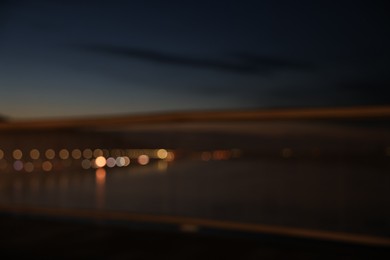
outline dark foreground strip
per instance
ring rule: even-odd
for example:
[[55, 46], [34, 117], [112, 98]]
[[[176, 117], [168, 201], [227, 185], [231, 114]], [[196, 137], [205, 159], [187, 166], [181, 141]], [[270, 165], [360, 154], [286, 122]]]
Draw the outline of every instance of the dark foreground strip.
[[0, 212], [19, 215], [29, 216], [63, 218], [89, 221], [133, 223], [156, 225], [167, 225], [177, 227], [180, 231], [191, 232], [195, 232], [201, 229], [212, 229], [226, 231], [234, 231], [269, 235], [294, 238], [299, 238], [324, 241], [337, 242], [360, 245], [384, 247], [390, 248], [390, 238], [348, 233], [287, 227], [256, 224], [241, 223], [226, 221], [222, 221], [183, 217], [169, 216], [140, 214], [112, 211], [85, 210], [77, 209], [60, 209], [32, 207], [0, 206]]

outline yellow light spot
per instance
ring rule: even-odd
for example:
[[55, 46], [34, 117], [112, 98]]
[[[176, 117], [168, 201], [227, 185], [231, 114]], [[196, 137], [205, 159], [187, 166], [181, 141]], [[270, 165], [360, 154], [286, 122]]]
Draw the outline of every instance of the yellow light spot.
[[145, 155], [140, 155], [138, 158], [138, 163], [142, 165], [147, 165], [149, 162], [149, 156]]
[[96, 158], [95, 162], [96, 166], [100, 168], [105, 166], [106, 164], [106, 159], [102, 156], [100, 156]]
[[64, 160], [68, 159], [69, 157], [69, 151], [67, 149], [63, 149], [59, 151], [59, 157]]
[[53, 159], [54, 159], [55, 155], [55, 151], [52, 149], [47, 149], [45, 153], [46, 158], [50, 160]]
[[53, 167], [52, 163], [50, 161], [46, 161], [42, 163], [42, 169], [47, 172], [51, 171]]
[[157, 157], [160, 159], [166, 159], [168, 155], [168, 154], [167, 150], [163, 149], [159, 149], [157, 152]]
[[30, 152], [30, 157], [35, 160], [39, 159], [40, 155], [40, 152], [36, 149], [32, 149]]
[[13, 158], [16, 160], [20, 160], [23, 156], [23, 154], [21, 150], [19, 149], [17, 149], [13, 151]]
[[75, 159], [80, 159], [81, 157], [81, 151], [78, 149], [74, 149], [72, 152], [72, 157]]
[[103, 156], [103, 151], [100, 149], [95, 149], [93, 152], [93, 156], [96, 158], [100, 157], [98, 156]]
[[3, 149], [2, 151], [0, 148], [0, 159], [3, 159], [4, 155]]
[[85, 149], [83, 152], [83, 157], [87, 159], [91, 159], [93, 155], [93, 154], [92, 150], [88, 148], [89, 149]]

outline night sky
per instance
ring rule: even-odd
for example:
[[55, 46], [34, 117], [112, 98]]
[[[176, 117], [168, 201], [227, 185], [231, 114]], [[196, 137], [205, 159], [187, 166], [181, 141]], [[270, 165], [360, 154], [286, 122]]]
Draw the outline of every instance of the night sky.
[[47, 0], [0, 0], [0, 114], [10, 118], [24, 118], [128, 114], [154, 112], [190, 110], [341, 106], [390, 104], [390, 16], [387, 1], [293, 1], [289, 0], [249, 1], [193, 1]]

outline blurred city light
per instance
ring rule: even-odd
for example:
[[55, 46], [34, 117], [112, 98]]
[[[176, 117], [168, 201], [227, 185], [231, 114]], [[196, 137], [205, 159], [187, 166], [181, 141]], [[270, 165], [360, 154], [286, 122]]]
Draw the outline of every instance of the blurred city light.
[[95, 162], [96, 166], [100, 168], [105, 166], [107, 161], [106, 160], [103, 156], [98, 156], [95, 160]]
[[31, 159], [37, 160], [38, 158], [39, 160], [40, 154], [39, 150], [35, 149], [34, 149], [30, 151], [30, 155]]
[[138, 158], [138, 163], [141, 165], [147, 165], [149, 162], [149, 156], [147, 155], [140, 155]]
[[51, 160], [55, 158], [55, 151], [52, 149], [47, 149], [45, 153], [45, 155], [47, 159]]
[[22, 158], [23, 154], [21, 150], [19, 149], [17, 149], [13, 151], [13, 158], [16, 160], [20, 160]]
[[69, 151], [66, 149], [61, 149], [59, 153], [59, 157], [64, 160], [68, 159], [69, 157]]

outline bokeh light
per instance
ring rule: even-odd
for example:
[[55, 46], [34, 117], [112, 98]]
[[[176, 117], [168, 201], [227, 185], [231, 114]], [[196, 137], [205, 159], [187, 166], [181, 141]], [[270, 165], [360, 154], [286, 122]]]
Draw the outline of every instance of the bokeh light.
[[81, 151], [78, 149], [73, 149], [71, 154], [72, 154], [73, 159], [76, 159], [77, 160], [81, 158]]
[[61, 149], [59, 152], [59, 157], [64, 160], [68, 159], [69, 157], [69, 151], [66, 149]]
[[90, 160], [88, 159], [84, 159], [83, 161], [82, 159], [81, 166], [83, 169], [90, 169], [92, 166], [92, 164]]
[[168, 154], [167, 150], [163, 149], [159, 149], [158, 151], [157, 149], [157, 157], [160, 159], [166, 159], [168, 155]]
[[95, 161], [95, 165], [100, 168], [105, 166], [106, 164], [106, 159], [102, 156], [98, 156]]
[[24, 166], [22, 161], [18, 160], [14, 162], [13, 166], [16, 171], [20, 171], [22, 170]]
[[166, 160], [170, 162], [174, 160], [175, 158], [175, 154], [172, 152], [168, 152]]
[[123, 158], [125, 162], [124, 165], [125, 167], [130, 165], [130, 161], [131, 162], [129, 157], [125, 156], [123, 157], [121, 158]]
[[141, 165], [147, 165], [149, 162], [149, 156], [145, 155], [140, 155], [138, 158], [138, 163]]
[[28, 172], [33, 172], [34, 170], [34, 164], [31, 162], [27, 162], [24, 166], [25, 171]]
[[116, 165], [116, 161], [113, 157], [109, 157], [106, 161], [106, 165], [111, 168], [115, 166]]
[[120, 157], [116, 158], [116, 165], [119, 167], [121, 167], [125, 166], [125, 159], [123, 157]]
[[13, 152], [13, 158], [16, 160], [20, 160], [23, 156], [23, 154], [21, 150], [19, 149], [15, 149]]
[[93, 153], [91, 149], [88, 148], [84, 150], [82, 154], [85, 159], [91, 159], [93, 155]]
[[101, 156], [103, 156], [103, 151], [100, 149], [96, 149], [93, 151], [93, 155], [96, 159], [97, 158]]
[[42, 169], [47, 172], [51, 171], [53, 167], [52, 163], [49, 161], [44, 161], [42, 164]]
[[47, 159], [51, 160], [55, 158], [55, 151], [52, 149], [47, 149], [45, 153], [45, 155]]
[[39, 150], [35, 149], [33, 149], [30, 151], [30, 155], [31, 159], [35, 160], [39, 159], [40, 155], [40, 154]]

